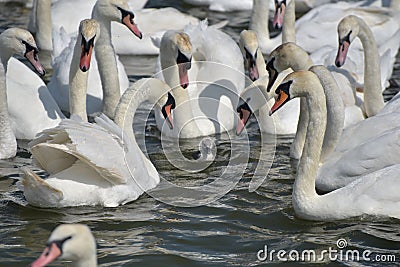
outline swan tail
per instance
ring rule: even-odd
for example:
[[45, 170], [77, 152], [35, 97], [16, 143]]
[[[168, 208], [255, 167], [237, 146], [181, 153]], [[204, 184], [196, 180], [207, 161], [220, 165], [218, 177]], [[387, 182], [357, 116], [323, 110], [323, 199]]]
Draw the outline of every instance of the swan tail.
[[24, 195], [28, 202], [33, 205], [42, 207], [46, 207], [53, 206], [60, 202], [63, 198], [63, 192], [49, 185], [46, 181], [41, 178], [28, 167], [21, 167], [21, 171], [23, 172], [22, 180], [22, 184], [24, 188]]

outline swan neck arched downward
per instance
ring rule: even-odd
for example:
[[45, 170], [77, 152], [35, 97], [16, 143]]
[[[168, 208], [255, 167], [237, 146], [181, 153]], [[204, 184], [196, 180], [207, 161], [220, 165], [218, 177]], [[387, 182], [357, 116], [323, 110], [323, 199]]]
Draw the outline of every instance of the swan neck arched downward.
[[362, 44], [364, 51], [364, 102], [366, 113], [368, 117], [376, 115], [384, 106], [384, 101], [382, 93], [381, 73], [380, 66], [379, 53], [377, 45], [375, 39], [371, 30], [369, 27], [362, 19], [359, 18], [357, 19], [360, 29], [358, 36]]

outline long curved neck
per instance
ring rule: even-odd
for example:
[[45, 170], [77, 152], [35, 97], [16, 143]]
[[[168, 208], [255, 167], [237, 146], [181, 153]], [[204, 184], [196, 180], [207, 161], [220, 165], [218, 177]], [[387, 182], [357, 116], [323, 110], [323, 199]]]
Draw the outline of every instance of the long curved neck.
[[82, 120], [86, 121], [87, 119], [86, 105], [88, 76], [89, 72], [88, 71], [84, 72], [80, 70], [79, 65], [80, 61], [81, 49], [82, 36], [79, 34], [75, 45], [72, 59], [70, 67], [69, 78], [69, 106], [71, 115], [76, 115], [80, 116]]
[[295, 19], [296, 21], [295, 12], [295, 0], [291, 0], [287, 7], [286, 11], [285, 12], [284, 21], [282, 31], [282, 43], [291, 42], [295, 43], [296, 42], [295, 29]]
[[133, 125], [134, 115], [140, 104], [148, 100], [154, 103], [163, 95], [167, 93], [169, 88], [165, 83], [160, 80], [153, 78], [143, 78], [130, 86], [124, 93], [121, 97], [119, 102], [116, 108], [114, 122], [120, 127], [124, 130], [125, 134], [127, 134], [134, 143], [136, 143], [132, 125]]
[[40, 1], [35, 1], [36, 7], [33, 9], [35, 13], [34, 15], [35, 17], [36, 34], [35, 38], [37, 45], [40, 50], [44, 50], [51, 51], [53, 47], [52, 42], [52, 31], [51, 8], [51, 0], [38, 0]]
[[294, 209], [297, 211], [306, 209], [310, 198], [318, 196], [315, 190], [315, 181], [318, 168], [319, 167], [320, 153], [323, 141], [326, 124], [326, 106], [322, 86], [319, 84], [306, 92], [304, 96], [306, 100], [307, 106], [310, 111], [307, 129], [306, 139], [297, 172], [297, 177], [296, 177], [293, 189], [293, 201]]
[[260, 48], [257, 48], [257, 57], [256, 62], [259, 75], [259, 77], [263, 77], [267, 75], [268, 73], [266, 69], [266, 65], [264, 57]]
[[263, 38], [268, 38], [269, 40], [269, 27], [268, 29], [269, 24], [268, 20], [269, 10], [269, 1], [261, 0], [253, 0], [253, 6], [250, 23], [249, 28], [249, 29], [254, 30], [257, 34], [258, 39]]
[[390, 8], [398, 11], [400, 10], [400, 1], [396, 0], [391, 0], [390, 4]]
[[320, 65], [318, 66], [314, 66], [310, 68], [310, 71], [314, 72], [318, 77], [323, 87], [326, 99], [327, 117], [327, 125], [324, 137], [320, 158], [320, 162], [324, 162], [329, 154], [334, 150], [341, 135], [344, 127], [344, 118], [345, 114], [344, 109], [344, 104], [340, 94], [340, 91], [336, 82], [334, 78], [330, 72], [325, 66]]
[[[299, 159], [301, 155], [301, 152], [303, 148], [306, 136], [307, 128], [308, 121], [309, 121], [307, 104], [304, 98], [300, 98], [300, 111], [298, 123], [296, 133], [292, 144], [290, 150], [290, 157], [295, 159]], [[295, 71], [303, 70], [307, 70], [314, 65], [311, 59], [303, 50], [298, 53], [294, 53], [290, 56], [291, 60], [291, 66], [288, 66]]]
[[381, 86], [381, 75], [380, 66], [379, 53], [375, 39], [372, 32], [366, 23], [362, 20], [358, 19], [360, 30], [358, 36], [363, 46], [364, 50], [364, 102], [366, 113], [368, 117], [376, 115], [383, 107], [384, 103]]
[[[10, 119], [8, 111], [7, 94], [6, 79], [6, 75], [5, 66], [2, 64], [0, 64], [0, 130], [0, 159], [5, 158], [9, 158], [15, 156], [16, 151], [17, 147], [16, 139], [11, 127]], [[3, 57], [2, 60], [3, 62]]]
[[116, 60], [115, 53], [111, 40], [111, 21], [108, 21], [98, 14], [98, 13], [95, 7], [92, 14], [92, 18], [98, 20], [100, 27], [100, 35], [97, 41], [95, 48], [95, 54], [101, 79], [102, 86], [103, 90], [103, 108], [102, 112], [111, 118], [114, 118], [115, 109], [119, 101], [120, 95], [120, 86], [118, 76], [117, 64]]

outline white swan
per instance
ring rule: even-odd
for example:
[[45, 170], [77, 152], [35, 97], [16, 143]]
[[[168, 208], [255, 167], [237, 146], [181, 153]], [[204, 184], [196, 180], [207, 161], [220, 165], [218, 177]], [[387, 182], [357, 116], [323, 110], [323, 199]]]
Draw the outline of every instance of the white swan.
[[301, 218], [310, 220], [327, 221], [343, 219], [357, 216], [368, 215], [400, 218], [400, 197], [396, 189], [399, 182], [400, 165], [394, 165], [372, 173], [358, 179], [344, 187], [324, 195], [318, 195], [315, 190], [315, 181], [319, 164], [321, 150], [326, 124], [326, 107], [323, 89], [316, 75], [308, 71], [300, 71], [288, 75], [283, 82], [277, 89], [278, 98], [270, 113], [273, 113], [291, 99], [298, 97], [305, 97], [310, 112], [306, 140], [300, 161], [293, 189], [292, 200], [294, 209], [297, 216]]
[[[277, 78], [279, 73], [290, 68], [295, 71], [302, 70], [307, 70], [314, 64], [306, 52], [299, 46], [293, 43], [285, 43], [278, 47], [270, 54], [267, 66], [267, 71], [269, 72], [270, 78], [268, 86], [269, 91]], [[346, 128], [364, 119], [363, 110], [356, 105], [357, 103], [354, 94], [355, 94], [355, 90], [348, 78], [349, 75], [345, 76], [333, 70], [331, 73], [336, 80], [345, 109], [344, 126]], [[307, 119], [307, 112], [300, 112], [299, 122], [295, 137], [291, 147], [290, 156], [295, 159], [299, 159], [302, 151], [306, 131]], [[306, 109], [304, 99], [300, 99], [300, 110]]]
[[27, 167], [22, 168], [24, 173], [22, 182], [24, 196], [31, 205], [42, 207], [57, 207], [91, 205], [99, 205], [109, 207], [113, 207], [127, 203], [136, 199], [144, 192], [155, 187], [159, 182], [159, 177], [157, 171], [150, 160], [146, 158], [136, 143], [132, 127], [133, 119], [136, 110], [143, 101], [149, 100], [162, 110], [169, 127], [173, 125], [170, 111], [174, 107], [167, 92], [171, 89], [165, 83], [157, 79], [141, 79], [125, 91], [120, 101], [115, 114], [115, 123], [104, 115], [96, 118], [96, 124], [91, 124], [80, 120], [76, 118], [63, 120], [59, 126], [45, 131], [29, 144], [30, 150], [35, 161], [40, 167], [51, 175], [45, 179], [39, 177]]
[[357, 37], [361, 40], [364, 52], [364, 106], [366, 114], [368, 117], [376, 115], [384, 106], [381, 83], [381, 76], [378, 50], [375, 39], [370, 29], [363, 19], [353, 15], [350, 15], [345, 17], [340, 21], [338, 26], [339, 46], [335, 63], [339, 67], [345, 63], [346, 58], [350, 45], [355, 39]]
[[[269, 105], [273, 104], [274, 90], [271, 90], [271, 93], [267, 93], [267, 87], [269, 79], [263, 55], [258, 45], [257, 37], [255, 32], [250, 30], [243, 30], [240, 35], [239, 43], [250, 78], [254, 82], [241, 92], [237, 110], [239, 118], [237, 125], [236, 134], [240, 134], [246, 125], [248, 120], [253, 112], [259, 111], [258, 122], [261, 131], [271, 134], [293, 134], [296, 132], [299, 114], [299, 100], [293, 101], [286, 106], [285, 110], [273, 117], [268, 116]], [[278, 76], [278, 81], [283, 79], [291, 70], [288, 70]]]
[[[14, 147], [16, 141], [11, 139], [32, 139], [39, 132], [45, 129], [53, 127], [58, 124], [63, 116], [54, 100], [51, 96], [42, 80], [25, 65], [12, 57], [12, 55], [17, 54], [26, 57], [40, 75], [44, 75], [45, 71], [39, 61], [38, 56], [38, 50], [33, 36], [26, 30], [15, 28], [11, 28], [4, 31], [0, 36], [0, 54], [2, 66], [1, 75], [3, 75], [2, 80], [2, 105], [4, 114], [2, 116], [4, 128], [4, 143], [3, 150], [14, 151], [16, 148], [10, 150], [7, 143]], [[2, 158], [14, 156], [16, 151], [0, 153]], [[13, 134], [7, 132], [10, 126]]]
[[[328, 4], [320, 6], [312, 10], [300, 18], [294, 24], [294, 20], [289, 20], [289, 25], [283, 24], [290, 29], [296, 29], [297, 44], [310, 53], [315, 64], [320, 64], [330, 66], [334, 61], [336, 54], [336, 49], [334, 44], [337, 42], [335, 32], [339, 20], [345, 16], [352, 14], [363, 18], [372, 31], [374, 36], [379, 40], [378, 47], [381, 63], [382, 61], [382, 89], [386, 88], [392, 72], [394, 61], [399, 47], [400, 39], [400, 14], [394, 10], [381, 7], [381, 1], [375, 0], [376, 1], [343, 2]], [[353, 46], [357, 47], [349, 53], [348, 64], [344, 67], [353, 77], [360, 88], [364, 83], [364, 69], [362, 68], [363, 56], [361, 44], [357, 39]], [[288, 6], [295, 3], [289, 0]], [[285, 16], [285, 8], [283, 10]]]
[[52, 232], [46, 243], [46, 247], [40, 257], [30, 264], [31, 267], [38, 267], [45, 266], [57, 259], [60, 259], [72, 261], [73, 266], [97, 267], [96, 242], [92, 234], [90, 229], [87, 225], [79, 224], [63, 224], [56, 227]]
[[[188, 3], [194, 5], [209, 6], [209, 9], [214, 11], [225, 12], [235, 11], [242, 10], [250, 10], [254, 8], [253, 0], [184, 0]], [[296, 0], [297, 5], [296, 6], [296, 12], [303, 13], [319, 5], [330, 2], [330, 0]], [[274, 0], [270, 0], [269, 4], [271, 11], [274, 7]], [[264, 1], [268, 3], [268, 0]]]
[[[129, 81], [122, 65], [116, 58], [111, 41], [111, 36], [110, 27], [112, 21], [119, 21], [127, 26], [138, 37], [142, 36], [132, 19], [134, 15], [129, 11], [126, 1], [122, 0], [99, 0], [93, 8], [93, 17], [97, 20], [100, 25], [100, 33], [97, 37], [98, 43], [95, 47], [95, 55], [98, 61], [93, 61], [90, 68], [87, 95], [88, 93], [87, 104], [87, 113], [90, 114], [101, 110], [107, 115], [112, 118], [121, 93], [129, 86]], [[48, 87], [54, 97], [59, 104], [62, 110], [69, 112], [69, 100], [68, 96], [70, 79], [73, 78], [68, 76], [72, 62], [72, 55], [74, 51], [73, 47], [76, 42], [72, 42], [69, 47], [65, 49], [61, 55], [55, 59], [54, 69], [54, 73]], [[99, 53], [102, 57], [98, 57]]]
[[[280, 16], [281, 12], [277, 3], [277, 8], [275, 11], [274, 24], [279, 18], [281, 22], [285, 21], [282, 31], [282, 33], [273, 38], [270, 38], [269, 31], [269, 21], [268, 16], [269, 10], [268, 1], [260, 0], [254, 0], [254, 5], [252, 11], [250, 23], [249, 28], [255, 32], [257, 36], [258, 42], [260, 48], [263, 53], [269, 53], [278, 46], [282, 43], [289, 42], [295, 42], [295, 36], [294, 27], [295, 17], [294, 2], [288, 5], [287, 9], [283, 16]], [[283, 5], [279, 4], [280, 8]]]
[[[235, 110], [238, 100], [238, 95], [244, 87], [245, 78], [243, 74], [243, 64], [239, 47], [229, 36], [214, 28], [206, 26], [208, 22], [204, 21], [196, 26], [190, 25], [185, 29], [185, 33], [170, 31], [166, 32], [160, 42], [160, 61], [162, 69], [162, 75], [166, 82], [173, 90], [173, 94], [176, 101], [176, 108], [174, 112], [174, 119], [175, 125], [174, 129], [162, 129], [163, 134], [176, 138], [189, 138], [214, 134], [232, 130], [235, 126]], [[156, 118], [159, 129], [160, 114], [158, 111]]]
[[[135, 55], [140, 54], [151, 55], [155, 55], [159, 53], [159, 49], [151, 42], [151, 36], [161, 36], [166, 30], [173, 29], [182, 30], [188, 23], [197, 24], [199, 20], [196, 18], [181, 12], [174, 8], [163, 8], [159, 9], [151, 8], [142, 9], [146, 1], [142, 0], [140, 1], [127, 1], [129, 5], [129, 10], [134, 10], [135, 20], [143, 33], [141, 41], [129, 34], [128, 30], [122, 25], [113, 23], [111, 27], [112, 36], [112, 42], [115, 48], [116, 53], [120, 55]], [[48, 50], [52, 50], [51, 37], [51, 26], [55, 32], [59, 32], [61, 26], [69, 36], [76, 36], [76, 31], [81, 20], [91, 16], [91, 12], [97, 0], [89, 0], [85, 1], [75, 0], [59, 0], [50, 7], [51, 0], [44, 0], [48, 3], [39, 1], [35, 4], [37, 5], [36, 13], [41, 15], [42, 20], [36, 20], [37, 30], [44, 32], [41, 36], [47, 44]], [[61, 44], [57, 44], [62, 48], [54, 46], [59, 52], [69, 44], [61, 39]], [[60, 39], [57, 35], [52, 38]], [[58, 55], [56, 50], [54, 56]], [[52, 20], [49, 19], [51, 13]], [[43, 13], [48, 14], [43, 16]]]

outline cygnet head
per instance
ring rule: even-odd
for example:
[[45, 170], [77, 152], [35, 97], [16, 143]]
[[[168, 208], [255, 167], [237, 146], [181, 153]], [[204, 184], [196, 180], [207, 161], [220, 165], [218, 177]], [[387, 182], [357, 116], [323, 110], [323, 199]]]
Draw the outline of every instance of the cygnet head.
[[250, 30], [243, 30], [240, 34], [239, 44], [240, 48], [241, 51], [245, 61], [245, 65], [249, 73], [249, 76], [252, 81], [259, 79], [259, 75], [257, 63], [257, 58], [259, 51], [259, 47], [256, 33], [254, 31]]
[[71, 261], [77, 265], [78, 262], [82, 266], [96, 266], [97, 262], [96, 251], [96, 242], [88, 226], [81, 224], [62, 224], [55, 228], [46, 243], [46, 247], [40, 257], [29, 266], [34, 267], [40, 267], [45, 266], [58, 258]]
[[92, 18], [103, 21], [110, 21], [108, 22], [114, 21], [119, 22], [123, 24], [129, 28], [138, 38], [142, 39], [142, 33], [138, 28], [134, 21], [134, 14], [129, 8], [128, 4], [126, 0], [98, 0], [94, 6], [92, 14]]
[[38, 57], [38, 49], [35, 41], [31, 33], [23, 29], [17, 28], [9, 28], [3, 32], [0, 36], [0, 46], [1, 48], [0, 53], [2, 62], [6, 69], [9, 58], [15, 54], [22, 56], [24, 56], [41, 76], [45, 76], [45, 70], [41, 64]]
[[339, 45], [336, 59], [335, 60], [335, 65], [338, 67], [342, 67], [345, 62], [350, 44], [354, 41], [359, 32], [359, 28], [358, 19], [355, 15], [350, 15], [345, 17], [339, 22], [337, 30], [338, 32], [338, 37]]

